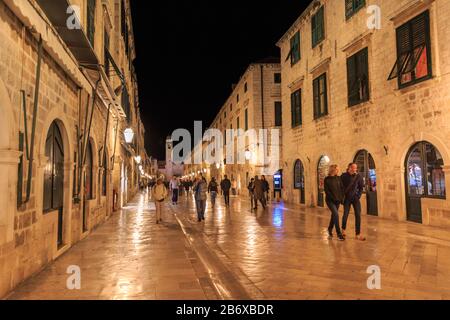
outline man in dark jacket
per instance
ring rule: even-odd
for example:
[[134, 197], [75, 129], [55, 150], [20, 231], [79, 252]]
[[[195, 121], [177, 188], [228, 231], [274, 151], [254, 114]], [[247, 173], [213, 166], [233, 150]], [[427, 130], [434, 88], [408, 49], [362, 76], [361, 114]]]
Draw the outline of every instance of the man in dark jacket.
[[362, 177], [358, 172], [358, 167], [356, 163], [351, 163], [348, 168], [347, 172], [343, 174], [341, 178], [343, 183], [345, 196], [344, 207], [344, 213], [342, 227], [343, 234], [345, 237], [345, 231], [347, 227], [347, 223], [350, 210], [352, 206], [355, 212], [355, 220], [356, 236], [357, 240], [365, 241], [366, 239], [361, 236], [361, 203], [360, 199], [364, 190], [364, 181]]
[[230, 196], [231, 182], [228, 178], [226, 174], [220, 184], [222, 193], [224, 197], [226, 207], [227, 205], [227, 208], [230, 204]]

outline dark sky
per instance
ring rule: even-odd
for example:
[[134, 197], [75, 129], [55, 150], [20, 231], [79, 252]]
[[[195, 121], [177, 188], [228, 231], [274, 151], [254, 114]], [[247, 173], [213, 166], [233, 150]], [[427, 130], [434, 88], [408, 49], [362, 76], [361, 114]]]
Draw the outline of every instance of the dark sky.
[[275, 44], [288, 29], [310, 2], [310, 0], [274, 0], [267, 2], [252, 0], [211, 0], [169, 1], [131, 0], [137, 55], [135, 63], [139, 81], [141, 112], [146, 131], [146, 147], [150, 155], [165, 160], [165, 139], [175, 128], [185, 128], [192, 131], [194, 120], [204, 120], [204, 127], [209, 125], [230, 93], [232, 83], [236, 83], [249, 64], [270, 56], [279, 56], [279, 51]]

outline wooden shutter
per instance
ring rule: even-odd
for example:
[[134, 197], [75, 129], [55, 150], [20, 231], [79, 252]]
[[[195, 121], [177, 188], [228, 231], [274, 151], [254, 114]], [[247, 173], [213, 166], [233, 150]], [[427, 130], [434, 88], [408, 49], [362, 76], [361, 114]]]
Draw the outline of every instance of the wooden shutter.
[[345, 0], [345, 4], [346, 16], [348, 18], [352, 16], [354, 12], [353, 5], [353, 0]]
[[[357, 85], [356, 65], [356, 61], [355, 56], [352, 56], [347, 59], [347, 76], [348, 96], [348, 100], [349, 106], [351, 106], [355, 104], [355, 99], [357, 99], [357, 92], [358, 94]], [[355, 94], [356, 91], [356, 96]]]
[[291, 124], [293, 128], [296, 126], [295, 123], [295, 95], [293, 92], [291, 95]]
[[321, 78], [318, 78], [313, 81], [313, 99], [314, 119], [316, 119], [319, 117], [320, 111], [320, 99], [319, 80]]
[[324, 23], [324, 7], [322, 6], [319, 10], [317, 14], [318, 14], [318, 20], [317, 18], [318, 28], [317, 26], [318, 34], [317, 43], [324, 39], [325, 26]]

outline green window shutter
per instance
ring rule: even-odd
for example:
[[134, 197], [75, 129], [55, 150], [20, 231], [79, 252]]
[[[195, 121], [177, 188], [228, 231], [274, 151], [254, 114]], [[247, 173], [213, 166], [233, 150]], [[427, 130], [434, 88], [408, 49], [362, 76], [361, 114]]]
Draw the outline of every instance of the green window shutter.
[[311, 20], [312, 38], [312, 45], [314, 48], [317, 42], [317, 38], [316, 21], [316, 15], [313, 15]]
[[322, 41], [324, 38], [325, 29], [324, 20], [324, 8], [323, 6], [319, 9], [318, 16], [318, 42]]
[[319, 44], [324, 38], [325, 31], [324, 20], [324, 6], [322, 6], [312, 17], [311, 21], [312, 31], [312, 44], [313, 48]]
[[319, 96], [319, 83], [318, 79], [315, 79], [313, 82], [313, 99], [314, 119], [316, 119], [319, 117], [319, 113], [318, 111], [320, 107], [319, 104], [320, 103]]
[[355, 56], [352, 56], [347, 59], [347, 75], [348, 97], [348, 105], [351, 106], [355, 104], [355, 100], [357, 100], [358, 92], [356, 68]]
[[292, 93], [291, 96], [291, 124], [294, 129], [295, 126], [295, 104], [294, 93]]
[[353, 7], [354, 1], [352, 0], [345, 0], [345, 4], [346, 16], [347, 19], [351, 17], [352, 16], [354, 12]]
[[94, 38], [95, 32], [95, 18], [96, 0], [88, 0], [87, 5], [87, 33], [88, 39], [90, 42], [92, 46], [94, 46], [94, 42], [95, 36]]

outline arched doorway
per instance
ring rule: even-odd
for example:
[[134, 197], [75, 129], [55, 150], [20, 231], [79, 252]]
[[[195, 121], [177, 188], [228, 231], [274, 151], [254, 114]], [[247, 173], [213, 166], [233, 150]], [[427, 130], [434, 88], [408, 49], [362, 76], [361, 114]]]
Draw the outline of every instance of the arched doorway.
[[47, 158], [47, 163], [44, 170], [44, 180], [43, 211], [46, 213], [54, 211], [58, 211], [58, 229], [57, 236], [58, 246], [63, 245], [63, 217], [64, 195], [64, 146], [61, 132], [56, 122], [53, 122], [48, 131], [45, 147], [45, 155]]
[[317, 173], [318, 183], [318, 194], [317, 205], [320, 207], [325, 207], [325, 196], [324, 183], [325, 179], [328, 174], [329, 168], [331, 161], [329, 157], [325, 155], [320, 158], [318, 165]]
[[86, 149], [85, 161], [84, 180], [84, 192], [83, 215], [83, 232], [88, 232], [88, 217], [89, 213], [88, 206], [88, 201], [94, 199], [93, 172], [93, 149], [91, 140], [89, 139], [88, 145]]
[[422, 198], [446, 199], [445, 179], [445, 175], [443, 170], [444, 162], [440, 152], [430, 143], [423, 141], [416, 144], [410, 149], [406, 158], [405, 165], [406, 194], [407, 212], [407, 220], [413, 222], [422, 223]]
[[367, 214], [369, 215], [378, 216], [377, 184], [376, 167], [375, 162], [371, 154], [366, 150], [360, 150], [355, 157], [354, 161], [358, 166], [359, 172], [364, 179], [365, 189], [364, 191], [366, 195], [367, 201]]
[[305, 194], [305, 174], [304, 167], [302, 161], [298, 159], [295, 163], [294, 168], [294, 189], [299, 190], [300, 196], [300, 204], [304, 204], [306, 203]]

